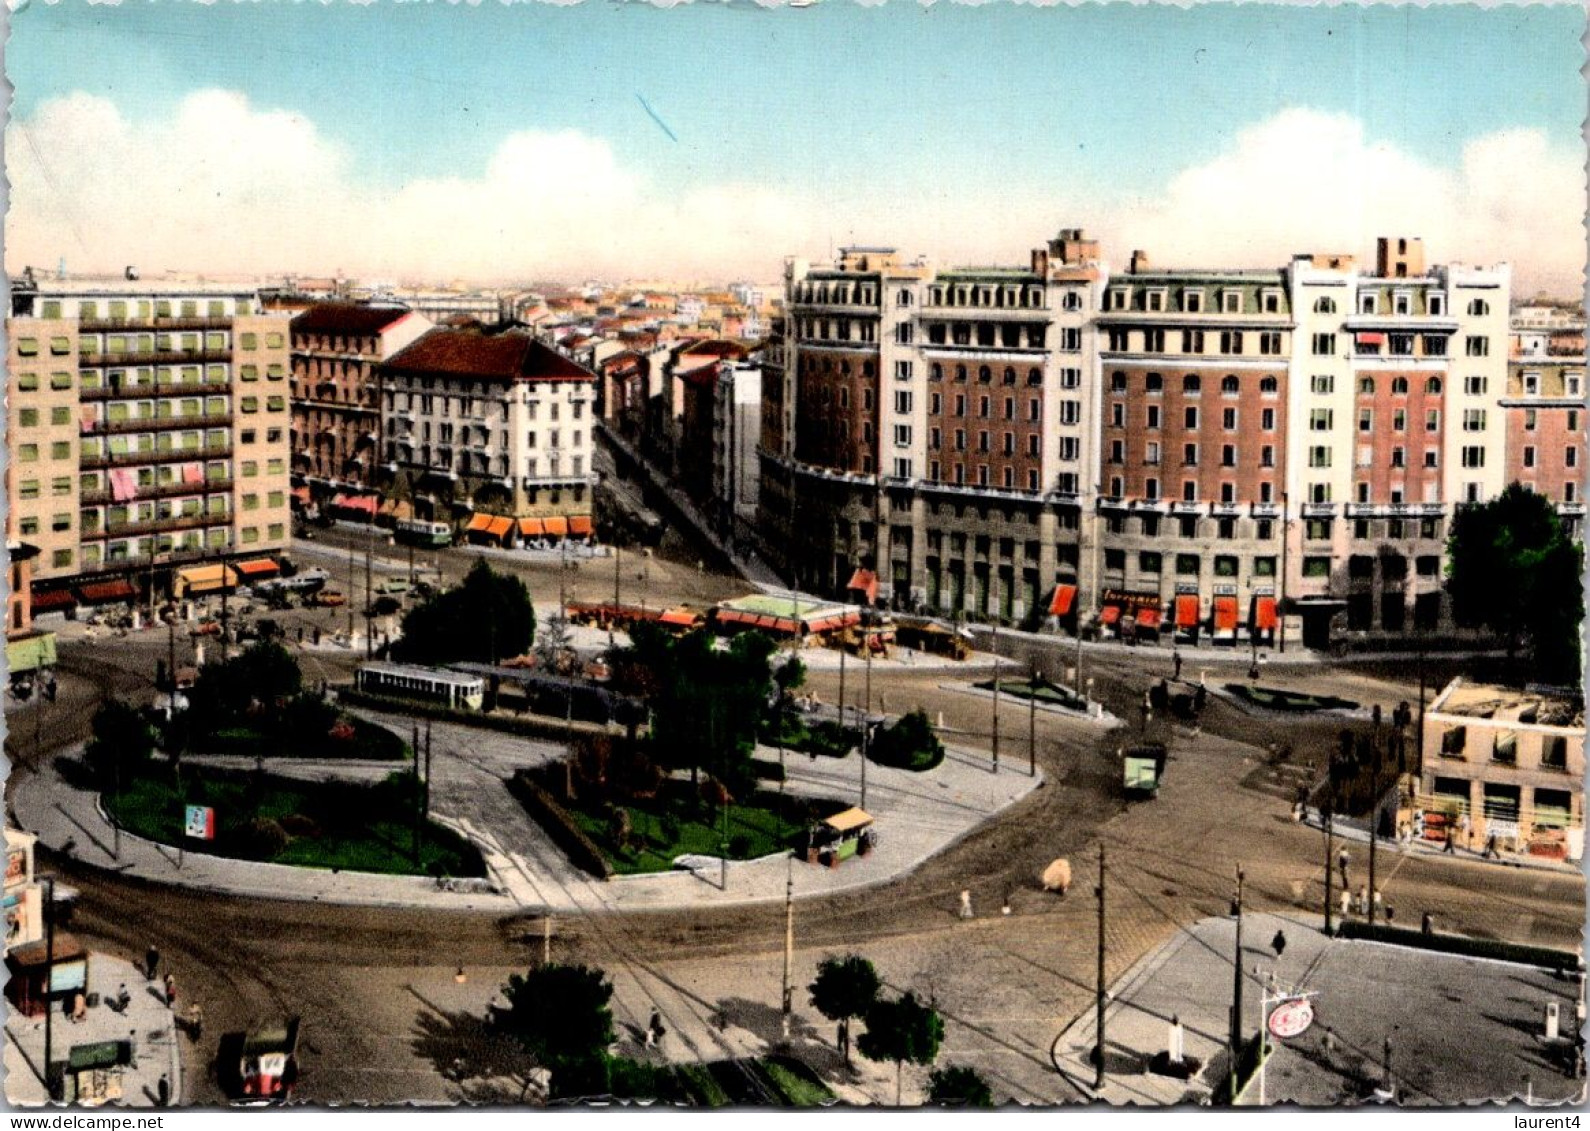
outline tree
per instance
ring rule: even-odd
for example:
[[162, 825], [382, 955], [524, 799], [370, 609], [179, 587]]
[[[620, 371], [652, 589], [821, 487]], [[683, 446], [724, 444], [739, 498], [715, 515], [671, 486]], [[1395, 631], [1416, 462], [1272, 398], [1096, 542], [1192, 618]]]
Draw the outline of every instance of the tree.
[[895, 1061], [897, 1069], [896, 1107], [901, 1104], [901, 1074], [905, 1062], [928, 1066], [936, 1059], [944, 1034], [943, 1020], [935, 1009], [918, 1002], [913, 993], [908, 992], [901, 999], [878, 999], [865, 1012], [866, 1032], [857, 1040], [857, 1048], [869, 1059], [879, 1061]]
[[1523, 645], [1529, 648], [1535, 676], [1543, 682], [1578, 684], [1580, 673], [1580, 625], [1583, 618], [1582, 550], [1567, 536], [1549, 500], [1516, 482], [1492, 500], [1459, 508], [1454, 518], [1448, 542], [1447, 590], [1456, 622], [1466, 627], [1485, 627], [1505, 640], [1510, 654]]
[[478, 559], [460, 585], [429, 598], [404, 615], [402, 639], [393, 646], [399, 659], [426, 664], [441, 664], [464, 660], [491, 662], [523, 654], [530, 649], [536, 632], [533, 606], [522, 579], [495, 571], [482, 559]]
[[155, 737], [144, 717], [133, 707], [119, 700], [109, 700], [97, 711], [91, 723], [92, 736], [85, 749], [85, 758], [100, 783], [105, 786], [115, 786], [131, 778], [151, 757], [155, 744]]
[[600, 968], [552, 963], [531, 969], [524, 975], [512, 975], [502, 990], [510, 1007], [498, 1016], [500, 1025], [517, 1040], [551, 1073], [553, 1095], [564, 1097], [600, 1094], [607, 1092], [607, 1048], [615, 1039], [610, 1004], [614, 988]]
[[930, 769], [943, 761], [944, 748], [925, 712], [919, 708], [902, 716], [893, 725], [878, 732], [871, 746], [871, 759], [878, 764], [918, 771]]
[[935, 1104], [984, 1108], [990, 1108], [994, 1106], [991, 1090], [988, 1084], [975, 1069], [962, 1066], [953, 1066], [931, 1072], [929, 1084], [929, 1101]]
[[201, 739], [223, 729], [248, 725], [274, 736], [288, 703], [301, 690], [302, 678], [296, 659], [282, 646], [272, 641], [261, 641], [231, 659], [204, 665], [189, 696], [193, 716], [193, 733]]
[[812, 1005], [827, 1019], [838, 1023], [837, 1041], [848, 1069], [850, 1065], [850, 1021], [864, 1015], [876, 1001], [882, 983], [872, 963], [858, 955], [848, 955], [841, 958], [828, 957], [819, 965], [816, 978], [809, 987]]

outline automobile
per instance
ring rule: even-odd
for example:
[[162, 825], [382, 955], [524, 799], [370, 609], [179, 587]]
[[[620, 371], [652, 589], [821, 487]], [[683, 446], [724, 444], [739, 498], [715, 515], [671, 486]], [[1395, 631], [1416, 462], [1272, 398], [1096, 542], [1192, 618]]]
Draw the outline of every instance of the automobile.
[[346, 595], [334, 590], [322, 590], [306, 599], [306, 603], [321, 607], [337, 607], [345, 605], [347, 601]]
[[380, 582], [375, 588], [376, 593], [382, 595], [401, 596], [410, 591], [410, 584], [406, 578], [388, 577]]

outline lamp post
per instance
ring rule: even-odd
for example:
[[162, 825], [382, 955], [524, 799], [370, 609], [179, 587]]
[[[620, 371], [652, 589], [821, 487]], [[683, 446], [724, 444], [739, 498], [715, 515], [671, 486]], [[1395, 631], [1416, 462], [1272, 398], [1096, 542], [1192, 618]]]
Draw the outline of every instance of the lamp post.
[[999, 699], [999, 680], [998, 623], [997, 619], [993, 622], [991, 648], [993, 652], [994, 666], [992, 710], [991, 730], [992, 740], [992, 772], [997, 774], [999, 769], [999, 719], [998, 715]]
[[1243, 971], [1242, 952], [1243, 902], [1245, 873], [1239, 865], [1236, 874], [1237, 885], [1235, 899], [1232, 906], [1235, 919], [1235, 951], [1233, 969], [1233, 1002], [1231, 1011], [1230, 1044], [1230, 1080], [1232, 1105], [1235, 1105], [1239, 1083], [1240, 1055], [1242, 1043], [1242, 1013]]
[[1029, 686], [1029, 776], [1036, 777], [1036, 715], [1037, 693], [1043, 677], [1041, 671], [1034, 669]]

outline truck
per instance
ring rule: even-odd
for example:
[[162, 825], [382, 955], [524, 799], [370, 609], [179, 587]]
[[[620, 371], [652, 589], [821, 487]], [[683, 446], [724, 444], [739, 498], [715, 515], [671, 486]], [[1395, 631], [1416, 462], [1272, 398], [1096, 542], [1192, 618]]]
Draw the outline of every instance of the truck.
[[242, 1033], [234, 1032], [223, 1036], [219, 1063], [228, 1078], [221, 1082], [232, 1098], [246, 1102], [265, 1103], [284, 1103], [290, 1100], [298, 1078], [297, 1050], [300, 1037], [300, 1018], [296, 1016], [260, 1022]]

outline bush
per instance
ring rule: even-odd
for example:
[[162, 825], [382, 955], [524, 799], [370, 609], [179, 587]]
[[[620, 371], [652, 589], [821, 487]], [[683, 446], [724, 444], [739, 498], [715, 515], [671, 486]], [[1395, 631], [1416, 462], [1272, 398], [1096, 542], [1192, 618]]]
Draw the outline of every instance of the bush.
[[752, 773], [755, 779], [765, 781], [781, 782], [787, 780], [785, 767], [779, 763], [774, 761], [761, 759], [752, 759], [751, 764]]
[[290, 842], [290, 837], [280, 822], [266, 817], [256, 817], [237, 833], [239, 850], [247, 858], [259, 860], [271, 860], [285, 850]]
[[531, 778], [531, 771], [520, 769], [509, 781], [510, 790], [519, 800], [531, 817], [543, 827], [554, 842], [567, 854], [575, 865], [604, 880], [611, 878], [613, 869], [599, 848], [549, 792]]
[[859, 743], [858, 731], [844, 727], [836, 720], [827, 720], [808, 730], [805, 742], [798, 747], [802, 752], [828, 757], [846, 757]]
[[920, 772], [932, 769], [942, 762], [944, 755], [944, 746], [935, 733], [924, 710], [918, 709], [901, 717], [893, 726], [881, 729], [873, 740], [870, 752], [871, 760], [880, 765]]
[[313, 818], [297, 813], [285, 815], [280, 820], [280, 826], [287, 835], [294, 839], [315, 837], [320, 835], [320, 826]]

